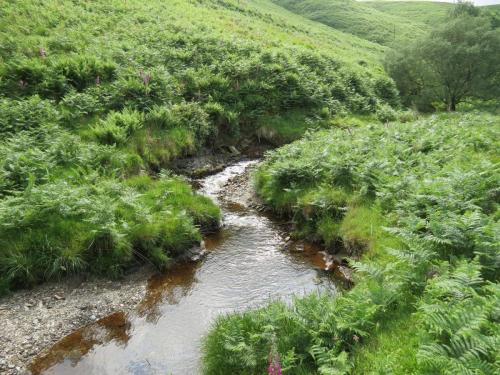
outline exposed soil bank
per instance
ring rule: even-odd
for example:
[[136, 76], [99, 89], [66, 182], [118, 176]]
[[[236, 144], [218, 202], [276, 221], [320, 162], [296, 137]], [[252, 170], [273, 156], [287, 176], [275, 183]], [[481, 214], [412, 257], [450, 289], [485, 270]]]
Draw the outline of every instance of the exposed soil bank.
[[255, 159], [262, 157], [264, 153], [274, 147], [266, 143], [248, 142], [242, 145], [234, 146], [220, 147], [215, 154], [213, 150], [208, 149], [200, 151], [197, 156], [192, 157], [180, 158], [172, 161], [169, 167], [177, 173], [188, 176], [192, 178], [199, 178], [222, 171], [226, 167], [239, 161], [246, 158]]

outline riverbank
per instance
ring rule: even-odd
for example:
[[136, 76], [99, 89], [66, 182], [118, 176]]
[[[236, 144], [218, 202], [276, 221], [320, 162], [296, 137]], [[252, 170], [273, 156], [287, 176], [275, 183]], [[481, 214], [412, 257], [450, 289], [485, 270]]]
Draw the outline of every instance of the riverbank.
[[[63, 337], [79, 328], [95, 322], [104, 317], [118, 311], [128, 314], [136, 309], [138, 304], [145, 299], [148, 282], [157, 271], [153, 266], [143, 265], [129, 272], [119, 280], [111, 280], [94, 276], [86, 278], [81, 276], [43, 284], [27, 290], [20, 290], [0, 299], [0, 321], [4, 324], [0, 333], [0, 373], [8, 375], [29, 374], [27, 368], [36, 356], [42, 353]], [[180, 160], [176, 166], [178, 172], [192, 177], [193, 185], [197, 185], [197, 178], [215, 173], [244, 158], [240, 153], [234, 151], [217, 154], [207, 154], [199, 157]], [[221, 201], [227, 202], [231, 194], [231, 201], [243, 204], [257, 204], [250, 179], [249, 168], [243, 174], [227, 181], [219, 195]], [[189, 258], [196, 260], [201, 257], [197, 251], [188, 252]], [[248, 150], [252, 156], [261, 156], [262, 150]]]
[[126, 275], [123, 279], [114, 280], [94, 278], [86, 280], [80, 278], [68, 279], [63, 281], [47, 283], [28, 290], [17, 291], [11, 295], [0, 300], [0, 319], [2, 326], [0, 333], [0, 373], [8, 375], [18, 375], [28, 373], [27, 366], [44, 348], [49, 347], [62, 337], [80, 327], [93, 322], [115, 311], [130, 312], [142, 299], [146, 290], [147, 280], [156, 272], [153, 268], [144, 266]]
[[[263, 373], [269, 365], [269, 353], [275, 350], [281, 358], [281, 366], [295, 373], [392, 373], [397, 374], [461, 372], [459, 365], [473, 372], [481, 372], [478, 362], [493, 370], [499, 366], [494, 362], [498, 332], [494, 312], [498, 307], [498, 239], [494, 230], [498, 225], [497, 190], [498, 186], [498, 115], [475, 113], [437, 114], [408, 123], [392, 122], [383, 127], [376, 123], [358, 127], [348, 132], [339, 127], [317, 132], [268, 154], [257, 172], [256, 190], [273, 211], [291, 219], [294, 224], [294, 236], [322, 242], [333, 247], [340, 243], [348, 253], [363, 258], [351, 263], [355, 272], [355, 286], [340, 296], [319, 296], [315, 293], [295, 300], [293, 304], [274, 302], [266, 306], [221, 317], [205, 340], [204, 373], [208, 375], [225, 373], [238, 374]], [[453, 346], [457, 343], [472, 343], [480, 349], [471, 357], [468, 348]], [[471, 311], [482, 319], [480, 323], [468, 319]]]
[[[92, 323], [116, 311], [127, 313], [135, 309], [138, 303], [144, 299], [148, 281], [158, 271], [150, 265], [143, 265], [126, 273], [122, 278], [115, 280], [93, 276], [86, 277], [81, 276], [45, 283], [30, 289], [14, 291], [11, 295], [0, 298], [0, 319], [2, 326], [0, 333], [0, 373], [8, 375], [18, 375], [30, 373], [26, 368], [38, 354], [55, 343], [62, 337], [79, 328]], [[234, 150], [218, 154], [210, 154], [179, 160], [175, 167], [177, 171], [193, 178], [193, 182], [196, 186], [196, 178], [215, 173], [244, 157]], [[187, 258], [199, 259], [199, 255], [197, 251], [187, 251]], [[251, 190], [251, 184], [243, 179], [243, 183]]]
[[291, 241], [288, 232], [288, 227], [265, 214], [261, 214], [250, 181], [251, 170], [258, 163], [250, 161], [241, 161], [226, 168], [221, 172], [204, 178], [193, 184], [198, 187], [199, 192], [214, 199], [224, 212], [222, 228], [219, 232], [205, 237], [205, 249], [203, 261], [180, 264], [164, 274], [157, 274], [149, 279], [144, 287], [147, 277], [136, 281], [140, 287], [140, 302], [131, 304], [123, 311], [119, 309], [92, 324], [76, 330], [65, 336], [54, 345], [48, 345], [30, 364], [30, 369], [37, 374], [43, 374], [48, 368], [51, 374], [100, 374], [133, 373], [140, 368], [149, 373], [196, 374], [198, 370], [200, 341], [217, 318], [230, 312], [266, 304], [269, 300], [282, 299], [290, 300], [293, 295], [326, 289], [335, 294], [341, 280], [332, 277], [330, 257], [320, 249]]

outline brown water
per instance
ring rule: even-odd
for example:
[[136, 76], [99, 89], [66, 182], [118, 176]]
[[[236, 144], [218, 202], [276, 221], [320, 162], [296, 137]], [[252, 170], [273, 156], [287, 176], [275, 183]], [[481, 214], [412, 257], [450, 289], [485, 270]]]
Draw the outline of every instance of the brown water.
[[325, 289], [335, 293], [336, 287], [330, 272], [324, 270], [331, 268], [323, 253], [309, 245], [285, 243], [286, 234], [281, 227], [270, 219], [245, 206], [241, 199], [219, 201], [218, 196], [228, 180], [243, 173], [246, 167], [256, 162], [246, 161], [236, 164], [215, 175], [207, 177], [201, 181], [200, 192], [209, 196], [221, 204], [224, 216], [223, 228], [220, 232], [205, 239], [208, 254], [201, 262], [183, 264], [163, 275], [158, 275], [149, 280], [146, 295], [134, 314], [128, 315], [118, 312], [72, 333], [55, 344], [46, 356], [37, 358], [32, 366], [32, 374], [79, 374], [83, 375], [132, 374], [163, 374], [184, 375], [199, 374], [200, 350], [201, 339], [218, 315], [258, 306], [272, 299], [281, 298], [289, 299], [294, 295]]

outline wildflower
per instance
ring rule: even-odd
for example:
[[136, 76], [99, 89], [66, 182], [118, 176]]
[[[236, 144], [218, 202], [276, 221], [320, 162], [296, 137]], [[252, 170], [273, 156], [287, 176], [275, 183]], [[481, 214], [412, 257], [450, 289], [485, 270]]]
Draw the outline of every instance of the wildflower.
[[147, 87], [151, 81], [152, 77], [152, 75], [141, 70], [139, 73], [140, 78], [142, 79], [145, 86]]
[[281, 367], [279, 354], [277, 352], [275, 353], [270, 353], [269, 360], [268, 374], [271, 375], [282, 375], [282, 371]]
[[282, 375], [282, 370], [280, 362], [280, 358], [279, 354], [277, 350], [276, 339], [275, 335], [273, 335], [272, 340], [271, 348], [269, 354], [269, 359], [268, 374], [271, 375]]

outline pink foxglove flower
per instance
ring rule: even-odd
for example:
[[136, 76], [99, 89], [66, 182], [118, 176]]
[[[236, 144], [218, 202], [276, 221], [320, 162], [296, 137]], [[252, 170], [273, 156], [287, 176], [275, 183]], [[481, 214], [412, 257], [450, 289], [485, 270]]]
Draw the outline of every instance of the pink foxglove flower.
[[282, 371], [280, 362], [280, 358], [278, 353], [274, 354], [276, 355], [270, 355], [270, 361], [268, 369], [268, 374], [271, 375], [282, 375]]
[[146, 87], [148, 86], [151, 81], [152, 77], [152, 75], [141, 70], [139, 73], [139, 75], [143, 82]]
[[276, 338], [273, 334], [271, 348], [269, 354], [269, 359], [268, 374], [271, 375], [282, 375], [282, 370], [280, 361], [280, 357], [277, 348], [276, 342]]

